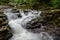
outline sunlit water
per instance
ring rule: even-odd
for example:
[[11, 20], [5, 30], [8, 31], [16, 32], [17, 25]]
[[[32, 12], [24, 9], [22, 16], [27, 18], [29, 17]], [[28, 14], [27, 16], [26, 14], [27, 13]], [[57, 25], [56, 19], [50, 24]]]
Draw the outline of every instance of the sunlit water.
[[18, 17], [18, 16], [10, 11], [13, 9], [6, 9], [5, 11], [4, 9], [4, 14], [6, 14], [8, 19], [8, 23], [9, 25], [12, 29], [13, 37], [10, 39], [8, 40], [53, 40], [52, 35], [51, 37], [48, 33], [42, 32], [38, 33], [34, 33], [30, 32], [22, 27], [22, 25], [28, 24], [26, 23], [37, 17], [41, 14], [41, 11], [35, 11], [29, 10], [27, 13], [27, 15], [25, 15], [24, 11], [20, 9], [19, 13], [20, 12], [19, 14], [23, 17], [19, 18]]

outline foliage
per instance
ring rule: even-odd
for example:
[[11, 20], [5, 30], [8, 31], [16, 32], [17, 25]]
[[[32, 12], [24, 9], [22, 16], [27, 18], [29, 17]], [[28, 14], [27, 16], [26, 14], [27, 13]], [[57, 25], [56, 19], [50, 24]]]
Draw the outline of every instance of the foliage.
[[9, 2], [11, 1], [9, 0], [0, 0], [0, 4], [10, 3]]
[[54, 9], [55, 8], [60, 8], [60, 0], [51, 0], [51, 2], [50, 2]]
[[45, 6], [50, 7], [56, 8], [60, 8], [60, 0], [0, 0], [0, 4], [12, 2], [13, 3], [22, 4], [27, 5], [27, 4], [33, 7]]
[[0, 2], [7, 3], [11, 2], [9, 1], [11, 0], [0, 0]]

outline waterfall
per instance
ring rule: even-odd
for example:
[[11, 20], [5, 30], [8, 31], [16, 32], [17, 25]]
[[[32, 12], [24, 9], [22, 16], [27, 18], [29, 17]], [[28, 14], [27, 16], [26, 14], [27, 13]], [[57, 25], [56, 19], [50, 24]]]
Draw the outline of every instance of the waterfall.
[[14, 20], [18, 18], [18, 16], [10, 11], [13, 9], [5, 9], [4, 12], [4, 14], [6, 14], [9, 22], [11, 19], [15, 19]]
[[34, 33], [30, 32], [22, 27], [22, 25], [24, 25], [28, 22], [37, 17], [41, 14], [41, 11], [34, 11], [36, 10], [33, 11], [31, 10], [27, 12], [27, 14], [26, 16], [23, 10], [18, 10], [20, 11], [19, 15], [20, 13], [22, 17], [21, 18], [17, 18], [19, 17], [15, 14], [11, 12], [11, 9], [6, 9], [8, 10], [4, 10], [4, 14], [6, 14], [9, 22], [8, 23], [9, 25], [12, 29], [13, 33], [13, 37], [10, 39], [8, 40], [53, 40], [52, 36], [51, 36], [47, 33], [46, 32]]
[[22, 17], [25, 16], [25, 15], [23, 11], [24, 10], [19, 9], [21, 10], [19, 11]]

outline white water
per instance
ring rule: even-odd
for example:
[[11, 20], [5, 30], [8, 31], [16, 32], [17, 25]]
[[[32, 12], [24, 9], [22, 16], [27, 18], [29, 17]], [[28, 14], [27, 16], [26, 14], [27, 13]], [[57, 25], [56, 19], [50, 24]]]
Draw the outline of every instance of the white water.
[[[8, 40], [53, 40], [52, 35], [51, 37], [48, 33], [42, 32], [38, 33], [34, 33], [30, 32], [22, 27], [22, 25], [26, 25], [25, 24], [38, 16], [40, 16], [38, 15], [42, 12], [40, 11], [30, 11], [29, 10], [28, 15], [24, 15], [26, 14], [24, 12], [20, 10], [20, 13], [22, 17], [21, 18], [17, 18], [19, 17], [15, 14], [11, 12], [10, 11], [9, 13], [10, 9], [9, 10], [8, 9], [3, 12], [5, 13], [3, 14], [6, 14], [8, 18], [9, 23], [8, 21], [8, 23], [12, 29], [13, 33], [13, 37], [10, 39]], [[7, 12], [6, 13], [7, 10], [9, 11]]]
[[5, 9], [4, 11], [5, 12], [3, 13], [7, 15], [8, 21], [11, 21], [12, 18], [14, 20], [18, 18], [18, 16], [10, 11], [13, 9]]

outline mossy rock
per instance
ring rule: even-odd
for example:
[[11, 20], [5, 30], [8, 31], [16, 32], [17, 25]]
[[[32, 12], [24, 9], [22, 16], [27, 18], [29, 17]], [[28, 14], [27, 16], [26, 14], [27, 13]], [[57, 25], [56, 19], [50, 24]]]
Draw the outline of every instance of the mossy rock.
[[5, 14], [3, 14], [3, 11], [0, 15], [0, 40], [7, 40], [12, 37], [12, 33], [10, 31], [10, 27], [9, 29], [8, 23], [6, 18], [7, 18]]
[[[40, 15], [42, 17], [41, 19], [43, 19], [43, 21], [41, 23], [45, 23], [45, 24], [49, 25], [48, 28], [50, 28], [50, 25], [54, 25], [54, 26], [52, 26], [53, 30], [55, 30], [54, 28], [56, 27], [56, 30], [58, 30], [58, 28], [60, 28], [60, 9], [55, 9], [55, 10], [45, 10], [45, 11], [42, 11], [41, 15]], [[52, 30], [52, 29], [49, 29], [49, 30]], [[54, 31], [57, 32], [57, 31]], [[44, 22], [45, 21], [45, 22]], [[59, 30], [60, 30], [60, 29]], [[60, 32], [60, 31], [59, 32]]]
[[2, 9], [1, 11], [0, 9], [0, 14], [3, 13]]

